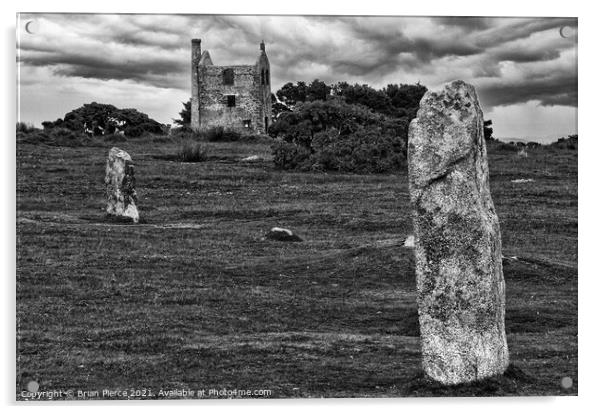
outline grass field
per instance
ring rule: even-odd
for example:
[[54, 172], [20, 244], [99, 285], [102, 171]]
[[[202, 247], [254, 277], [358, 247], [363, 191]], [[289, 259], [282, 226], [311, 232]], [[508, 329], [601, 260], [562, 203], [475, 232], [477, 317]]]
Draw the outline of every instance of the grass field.
[[[529, 151], [529, 158], [519, 158], [512, 152], [490, 149], [491, 190], [501, 223], [507, 293], [507, 332], [512, 365], [506, 375], [469, 386], [443, 387], [429, 381], [421, 374], [413, 253], [402, 244], [412, 231], [406, 174], [362, 175], [282, 172], [273, 170], [268, 144], [209, 143], [209, 160], [200, 164], [168, 161], [177, 150], [175, 142], [135, 142], [118, 143], [135, 161], [141, 225], [112, 224], [105, 219], [104, 168], [109, 146], [70, 148], [18, 144], [17, 153], [17, 399], [30, 381], [37, 381], [42, 390], [111, 390], [150, 389], [154, 396], [162, 389], [234, 389], [271, 390], [271, 397], [383, 397], [453, 395], [577, 395], [577, 152], [540, 148]], [[273, 226], [290, 228], [305, 240], [297, 244], [262, 239]], [[259, 154], [265, 161], [245, 163], [240, 158]], [[572, 378], [572, 388], [560, 386], [564, 377]], [[515, 183], [510, 180], [531, 178], [533, 182]]]

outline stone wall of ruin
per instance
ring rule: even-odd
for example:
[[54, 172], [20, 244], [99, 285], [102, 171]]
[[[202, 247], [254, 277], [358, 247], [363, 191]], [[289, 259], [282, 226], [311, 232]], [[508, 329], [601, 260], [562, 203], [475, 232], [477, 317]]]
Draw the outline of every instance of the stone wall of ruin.
[[[260, 80], [255, 65], [240, 65], [238, 66], [199, 66], [199, 97], [200, 129], [206, 129], [219, 126], [244, 132], [249, 132], [249, 129], [255, 132], [264, 132], [264, 117], [266, 116], [265, 95], [258, 85]], [[234, 73], [234, 85], [224, 85], [223, 74], [225, 69], [232, 69]], [[227, 95], [235, 95], [235, 107], [227, 107]], [[248, 120], [252, 123], [248, 130], [244, 125], [244, 120]]]
[[[210, 64], [206, 65], [201, 62], [201, 55], [200, 42], [195, 50], [196, 45], [193, 41], [192, 64], [192, 74], [191, 125], [194, 130], [204, 130], [215, 127], [221, 127], [236, 130], [242, 133], [266, 133], [266, 125], [271, 124], [271, 94], [269, 66], [269, 61], [263, 49], [256, 64], [249, 65], [218, 66]], [[234, 73], [234, 81], [232, 85], [225, 85], [223, 72], [227, 69], [232, 69]], [[228, 95], [235, 95], [235, 107], [228, 107]], [[267, 74], [267, 78], [262, 83], [262, 73]], [[249, 121], [249, 127], [245, 126], [245, 121]]]

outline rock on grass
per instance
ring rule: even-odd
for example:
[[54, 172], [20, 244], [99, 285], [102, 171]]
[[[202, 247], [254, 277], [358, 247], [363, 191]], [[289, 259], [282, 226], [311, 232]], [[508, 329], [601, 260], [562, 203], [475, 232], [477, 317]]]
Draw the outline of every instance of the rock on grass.
[[273, 227], [265, 236], [266, 239], [278, 241], [297, 242], [301, 242], [302, 240], [298, 235], [294, 234], [291, 230], [283, 228]]

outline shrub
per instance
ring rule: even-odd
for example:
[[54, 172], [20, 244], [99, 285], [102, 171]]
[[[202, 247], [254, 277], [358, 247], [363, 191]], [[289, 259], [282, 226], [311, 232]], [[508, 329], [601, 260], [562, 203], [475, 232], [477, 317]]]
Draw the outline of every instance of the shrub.
[[102, 140], [107, 143], [117, 143], [126, 142], [127, 140], [125, 136], [121, 134], [108, 134], [103, 136], [102, 135]]
[[191, 123], [191, 100], [190, 98], [187, 102], [183, 102], [183, 109], [179, 112], [180, 118], [181, 119], [173, 119], [175, 124], [176, 124], [182, 127], [189, 127]]
[[101, 135], [112, 134], [122, 130], [127, 137], [138, 137], [147, 133], [152, 134], [162, 134], [164, 126], [158, 122], [150, 118], [148, 115], [131, 108], [119, 109], [112, 105], [93, 102], [73, 110], [66, 114], [62, 120], [60, 118], [55, 121], [46, 121], [42, 123], [45, 130], [49, 130], [59, 128], [65, 128], [75, 132], [86, 133], [93, 135]]
[[54, 139], [55, 145], [60, 146], [74, 146], [72, 147], [83, 146], [98, 145], [97, 141], [88, 135], [72, 131], [68, 129], [62, 128], [56, 128], [52, 130], [51, 129], [50, 134], [51, 138]]
[[309, 84], [301, 81], [296, 84], [289, 82], [276, 92], [272, 99], [272, 107], [274, 114], [274, 119], [278, 118], [281, 113], [292, 110], [297, 104], [319, 100], [331, 100], [333, 96], [340, 97], [345, 103], [365, 106], [376, 112], [389, 116], [399, 118], [406, 117], [410, 119], [414, 118], [418, 109], [420, 100], [427, 90], [423, 85], [417, 84], [413, 85], [403, 84], [390, 84], [385, 88], [377, 90], [365, 84], [357, 84], [351, 85], [344, 81], [329, 85], [317, 79]]
[[382, 173], [399, 170], [405, 166], [405, 157], [403, 153], [404, 145], [401, 137], [389, 134], [377, 128], [369, 129], [363, 128], [347, 136], [337, 136], [334, 131], [320, 133], [315, 139], [314, 145], [315, 151], [312, 157], [312, 169], [331, 170], [345, 172], [372, 173]]
[[17, 138], [18, 142], [39, 145], [76, 147], [85, 146], [95, 146], [100, 145], [98, 141], [84, 134], [75, 132], [65, 128], [52, 128], [54, 129], [40, 130], [35, 130], [29, 133], [17, 132]]
[[196, 131], [187, 126], [179, 127], [172, 128], [169, 135], [174, 138], [187, 139], [198, 141], [221, 142], [232, 142], [236, 141], [255, 142], [260, 142], [266, 137], [259, 134], [243, 134], [235, 130], [229, 129], [222, 127], [213, 127], [209, 129], [201, 131]]
[[284, 141], [279, 141], [272, 145], [273, 159], [276, 168], [281, 169], [293, 169], [308, 170], [312, 164], [310, 159], [311, 155], [310, 151], [303, 147]]
[[206, 140], [212, 142], [237, 141], [241, 139], [241, 134], [236, 131], [224, 128], [224, 127], [219, 126], [217, 127], [213, 127], [200, 133], [201, 137]]
[[17, 133], [21, 132], [22, 133], [30, 133], [35, 131], [36, 129], [33, 125], [22, 122], [17, 122], [16, 125], [16, 131]]
[[518, 148], [513, 142], [504, 142], [499, 140], [493, 139], [488, 141], [487, 140], [487, 144], [488, 148], [506, 152], [516, 152]]
[[315, 135], [310, 149], [291, 143], [280, 141], [272, 146], [274, 162], [277, 169], [296, 169], [304, 171], [312, 170], [363, 173], [384, 173], [402, 169], [406, 164], [403, 151], [404, 147], [402, 138], [385, 132], [378, 128], [372, 129], [363, 128], [349, 135], [339, 135], [336, 130], [321, 132]]
[[578, 135], [570, 135], [569, 137], [563, 138], [558, 139], [556, 142], [551, 144], [552, 147], [555, 147], [561, 149], [577, 150], [578, 148]]
[[181, 127], [176, 127], [171, 129], [169, 135], [173, 138], [187, 140], [193, 140], [197, 141], [205, 139], [204, 138], [201, 133], [196, 131], [192, 129], [188, 126]]
[[177, 154], [177, 159], [182, 162], [202, 162], [207, 160], [207, 151], [201, 143], [188, 140], [183, 142]]
[[326, 101], [315, 101], [300, 105], [293, 111], [282, 114], [269, 130], [271, 136], [283, 139], [272, 146], [274, 163], [277, 168], [284, 169], [315, 170], [366, 173], [382, 173], [401, 169], [405, 164], [405, 147], [404, 138], [407, 134], [408, 122], [407, 118], [390, 118], [384, 115], [375, 113], [364, 106], [348, 104], [337, 98]]
[[163, 135], [159, 136], [152, 136], [151, 141], [151, 142], [156, 143], [172, 143], [174, 142], [174, 138], [172, 136], [166, 135]]
[[139, 137], [144, 134], [145, 130], [139, 125], [135, 125], [137, 126], [127, 126], [124, 131], [127, 136], [132, 137]]
[[282, 114], [269, 128], [269, 134], [274, 137], [281, 137], [286, 141], [309, 147], [314, 134], [332, 128], [336, 129], [341, 135], [347, 135], [357, 130], [361, 126], [366, 126], [370, 125], [377, 126], [386, 122], [388, 118], [383, 115], [375, 113], [364, 106], [344, 103], [341, 99], [333, 99], [326, 101], [314, 101], [300, 105], [293, 111]]

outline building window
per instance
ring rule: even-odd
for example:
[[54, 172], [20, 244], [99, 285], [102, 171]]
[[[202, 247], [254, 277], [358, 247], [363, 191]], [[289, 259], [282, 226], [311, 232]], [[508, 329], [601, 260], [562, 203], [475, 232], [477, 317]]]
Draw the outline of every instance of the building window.
[[227, 95], [227, 106], [230, 107], [235, 107], [236, 105], [236, 99], [235, 95]]
[[234, 73], [233, 69], [229, 68], [223, 71], [223, 79], [224, 85], [233, 85], [234, 83]]
[[262, 68], [261, 73], [261, 85], [264, 85], [265, 83], [265, 72]]
[[243, 120], [243, 124], [244, 128], [250, 128], [251, 126], [251, 120]]
[[265, 83], [269, 85], [270, 84], [269, 71], [270, 70], [266, 70], [265, 73]]

